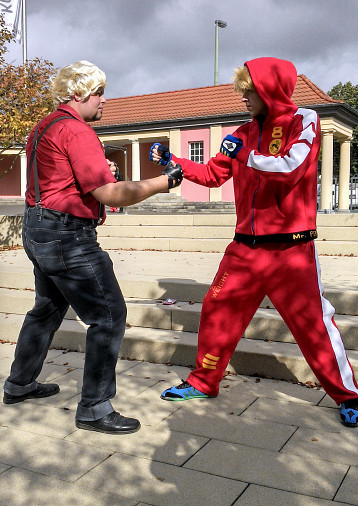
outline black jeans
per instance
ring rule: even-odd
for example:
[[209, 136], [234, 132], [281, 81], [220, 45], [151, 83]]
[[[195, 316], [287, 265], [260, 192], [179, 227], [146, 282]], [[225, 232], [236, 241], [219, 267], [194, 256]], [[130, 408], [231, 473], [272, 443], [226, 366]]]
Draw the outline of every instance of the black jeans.
[[85, 359], [81, 402], [79, 402], [76, 415], [77, 419], [85, 421], [99, 419], [114, 411], [109, 400], [115, 396], [116, 390], [115, 368], [125, 328], [126, 316], [126, 305], [113, 270], [113, 265], [108, 253], [102, 250], [97, 241], [96, 226], [94, 221], [69, 216], [43, 209], [27, 208], [24, 215], [23, 230], [23, 242], [26, 253], [34, 265], [35, 285], [36, 296], [35, 305], [27, 314], [20, 332], [10, 375], [5, 382], [4, 389], [8, 394], [21, 395], [36, 389], [36, 379], [40, 373], [51, 342], [70, 305], [82, 321], [89, 326], [87, 330]]

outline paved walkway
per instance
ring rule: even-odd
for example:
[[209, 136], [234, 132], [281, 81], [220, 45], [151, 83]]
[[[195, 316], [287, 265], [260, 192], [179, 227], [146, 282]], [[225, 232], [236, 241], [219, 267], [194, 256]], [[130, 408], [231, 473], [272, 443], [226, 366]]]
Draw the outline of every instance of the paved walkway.
[[[47, 399], [29, 400], [17, 405], [0, 405], [0, 503], [7, 506], [20, 505], [180, 505], [227, 506], [231, 505], [264, 506], [358, 504], [358, 429], [348, 429], [339, 422], [338, 410], [323, 391], [279, 381], [239, 376], [226, 376], [218, 398], [177, 403], [162, 401], [159, 396], [161, 391], [170, 385], [179, 383], [188, 373], [188, 368], [120, 360], [117, 367], [118, 393], [112, 404], [125, 415], [138, 417], [142, 425], [141, 431], [131, 435], [113, 436], [79, 430], [74, 425], [75, 410], [80, 395], [84, 358], [83, 354], [51, 350], [40, 377], [40, 381], [56, 381], [61, 389], [59, 394]], [[1, 386], [8, 373], [14, 350], [12, 344], [0, 344], [0, 366]]]
[[[76, 406], [80, 396], [84, 359], [84, 354], [50, 350], [39, 381], [58, 382], [62, 391], [57, 395], [43, 400], [29, 400], [17, 405], [0, 405], [0, 503], [7, 506], [32, 505], [65, 505], [240, 506], [245, 505], [302, 506], [358, 504], [358, 429], [345, 428], [339, 421], [339, 410], [322, 390], [274, 380], [240, 376], [227, 376], [222, 383], [218, 398], [180, 403], [161, 401], [160, 394], [166, 387], [180, 383], [190, 370], [183, 367], [119, 360], [117, 368], [117, 395], [113, 402], [114, 407], [125, 415], [139, 418], [143, 427], [138, 433], [122, 436], [112, 436], [75, 429], [74, 421]], [[159, 252], [111, 251], [118, 278], [135, 279], [177, 277], [210, 283], [222, 254]], [[358, 289], [358, 257], [320, 257], [325, 288]], [[21, 250], [0, 252], [0, 268], [27, 273], [31, 267]], [[0, 391], [10, 368], [15, 346], [3, 342], [0, 346]]]
[[[161, 251], [143, 251], [107, 250], [113, 261], [116, 274], [120, 283], [121, 279], [146, 280], [158, 280], [172, 278], [184, 280], [188, 279], [201, 283], [211, 283], [223, 255], [222, 253], [189, 252]], [[323, 283], [326, 289], [353, 290], [358, 290], [358, 256], [353, 257], [347, 256], [320, 256], [319, 259], [321, 267]], [[32, 274], [32, 266], [23, 249], [0, 251], [0, 271]]]

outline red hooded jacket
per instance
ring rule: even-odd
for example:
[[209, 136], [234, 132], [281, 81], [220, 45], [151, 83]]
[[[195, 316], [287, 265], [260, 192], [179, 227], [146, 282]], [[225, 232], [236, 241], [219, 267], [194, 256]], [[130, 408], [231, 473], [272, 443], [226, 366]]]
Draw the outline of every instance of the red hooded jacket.
[[232, 177], [233, 179], [237, 220], [235, 233], [258, 236], [265, 235], [294, 233], [316, 229], [317, 193], [317, 163], [321, 142], [319, 118], [314, 110], [298, 108], [291, 100], [297, 77], [296, 69], [291, 62], [268, 57], [251, 60], [244, 63], [248, 68], [256, 90], [267, 106], [268, 113], [265, 118], [255, 118], [241, 126], [232, 134], [243, 140], [243, 145], [235, 160], [219, 153], [206, 164], [200, 164], [173, 156], [173, 161], [181, 163], [185, 178], [201, 185], [209, 187], [218, 187]]

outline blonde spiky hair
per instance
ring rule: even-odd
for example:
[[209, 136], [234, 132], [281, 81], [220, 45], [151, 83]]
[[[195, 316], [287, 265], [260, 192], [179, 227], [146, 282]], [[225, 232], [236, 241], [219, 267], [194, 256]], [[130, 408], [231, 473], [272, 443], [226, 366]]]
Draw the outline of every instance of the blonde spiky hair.
[[234, 87], [234, 91], [238, 93], [242, 94], [247, 90], [253, 91], [255, 88], [253, 83], [248, 69], [246, 66], [241, 66], [243, 67], [239, 67], [235, 70], [235, 74], [233, 78]]
[[57, 75], [54, 79], [51, 86], [51, 91], [54, 104], [56, 107], [61, 103], [65, 103], [71, 100], [76, 94], [84, 100], [100, 88], [106, 86], [106, 74], [95, 65], [85, 60], [82, 60], [61, 68]]

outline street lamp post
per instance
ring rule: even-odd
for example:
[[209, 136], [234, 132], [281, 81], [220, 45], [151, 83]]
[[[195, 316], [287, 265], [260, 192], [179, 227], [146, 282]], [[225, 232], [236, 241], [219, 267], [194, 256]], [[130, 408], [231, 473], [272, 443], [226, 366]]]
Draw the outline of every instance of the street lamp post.
[[214, 85], [218, 85], [218, 30], [220, 26], [220, 28], [224, 28], [228, 25], [225, 21], [219, 20], [215, 20], [215, 56], [214, 77]]
[[27, 61], [27, 25], [26, 4], [26, 0], [22, 0], [22, 39], [23, 59], [23, 64], [25, 65]]

